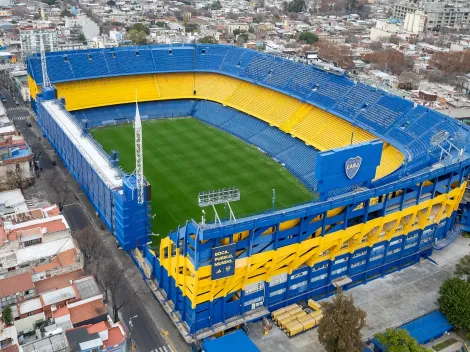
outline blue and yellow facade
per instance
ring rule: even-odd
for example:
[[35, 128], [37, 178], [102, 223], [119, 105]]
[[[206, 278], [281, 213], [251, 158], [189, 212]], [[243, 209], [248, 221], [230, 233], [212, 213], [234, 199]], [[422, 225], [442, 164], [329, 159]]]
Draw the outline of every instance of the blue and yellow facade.
[[[138, 243], [140, 262], [148, 279], [153, 279], [190, 335], [238, 319], [250, 320], [254, 311], [266, 312], [309, 298], [320, 299], [335, 293], [338, 281], [346, 289], [369, 281], [418, 262], [431, 255], [435, 243], [447, 238], [455, 225], [457, 215], [462, 218], [461, 202], [465, 194], [470, 167], [470, 159], [465, 151], [468, 141], [468, 129], [447, 117], [372, 88], [353, 83], [346, 76], [338, 76], [310, 67], [249, 50], [227, 46], [160, 46], [51, 53], [47, 55], [49, 77], [69, 112], [134, 102], [136, 88], [141, 102], [165, 101], [208, 100], [243, 112], [275, 127], [321, 152], [350, 145], [354, 134], [354, 144], [380, 139], [383, 143], [381, 163], [369, 188], [357, 189], [330, 199], [275, 212], [204, 227], [191, 220], [164, 238], [157, 249]], [[216, 280], [212, 279], [212, 249], [229, 244], [236, 246], [235, 272], [232, 276]], [[433, 133], [443, 129], [452, 134], [454, 143], [464, 150], [461, 156], [454, 155], [438, 164], [430, 139]], [[39, 57], [28, 58], [28, 77], [33, 107], [41, 114], [41, 75]], [[106, 203], [107, 227], [116, 223], [116, 201]], [[67, 165], [74, 165], [66, 156], [72, 154], [64, 150]], [[88, 183], [81, 183], [86, 190], [94, 187]], [[76, 179], [81, 179], [80, 170], [76, 169]], [[110, 189], [109, 200], [117, 195]], [[48, 128], [41, 126], [50, 140]], [[100, 201], [94, 206], [101, 210]]]

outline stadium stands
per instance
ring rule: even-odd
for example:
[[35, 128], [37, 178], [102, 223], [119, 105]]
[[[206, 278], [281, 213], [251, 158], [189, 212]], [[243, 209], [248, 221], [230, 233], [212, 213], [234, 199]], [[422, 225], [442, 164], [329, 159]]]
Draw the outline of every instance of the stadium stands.
[[[300, 139], [319, 150], [327, 150], [348, 145], [354, 132], [353, 143], [371, 140], [377, 136], [395, 147], [384, 148], [384, 160], [378, 170], [377, 177], [383, 177], [398, 169], [406, 159], [408, 170], [431, 160], [426, 155], [430, 147], [430, 136], [440, 130], [447, 130], [452, 138], [458, 131], [457, 123], [443, 115], [420, 106], [414, 108], [411, 102], [362, 84], [356, 84], [344, 76], [330, 73], [312, 67], [262, 53], [235, 47], [219, 45], [163, 45], [154, 47], [120, 48], [105, 50], [71, 51], [47, 54], [48, 72], [51, 81], [56, 83], [60, 97], [64, 97], [69, 111], [134, 102], [136, 87], [139, 101], [186, 99], [205, 99], [214, 101], [255, 117]], [[42, 79], [39, 54], [28, 58], [29, 80], [33, 99], [39, 90]], [[240, 131], [235, 119], [226, 120], [228, 130]], [[259, 132], [254, 131], [248, 138], [255, 138]], [[327, 131], [333, 128], [338, 132], [333, 135]], [[163, 72], [180, 72], [157, 74]]]
[[[439, 131], [446, 130], [459, 148], [468, 148], [468, 128], [448, 117], [371, 87], [356, 84], [344, 76], [242, 48], [214, 45], [163, 45], [152, 47], [134, 47], [48, 53], [49, 75], [67, 109], [90, 127], [131, 120], [137, 88], [142, 118], [151, 118], [190, 115], [259, 147], [281, 163], [312, 189], [317, 189], [316, 170], [319, 152], [379, 138], [383, 140], [382, 159], [374, 180], [343, 182], [342, 186], [308, 203], [217, 223], [189, 220], [161, 240], [157, 248], [132, 240], [137, 235], [146, 241], [148, 233], [124, 222], [134, 217], [130, 213], [147, 218], [151, 211], [144, 202], [139, 211], [122, 212], [134, 197], [133, 179], [122, 178], [130, 187], [109, 189], [108, 202], [100, 193], [100, 177], [78, 146], [90, 138], [77, 127], [72, 146], [65, 126], [76, 126], [48, 88], [37, 100], [43, 78], [38, 54], [27, 59], [32, 105], [36, 106], [41, 127], [100, 214], [104, 214], [107, 226], [131, 250], [142, 273], [156, 284], [156, 296], [177, 320], [183, 336], [199, 339], [240, 324], [266, 316], [269, 312], [309, 298], [322, 299], [336, 292], [338, 281], [348, 282], [342, 288], [348, 289], [418, 262], [432, 254], [434, 242], [447, 238], [452, 227], [459, 219], [459, 205], [465, 194], [470, 167], [469, 153], [462, 155], [455, 150], [440, 163], [431, 163], [437, 160], [430, 140]], [[236, 256], [233, 275], [217, 277], [214, 249], [230, 244]], [[346, 170], [349, 160], [358, 158], [348, 153], [348, 159], [332, 161], [332, 165]], [[294, 326], [288, 329], [293, 335], [301, 330]]]

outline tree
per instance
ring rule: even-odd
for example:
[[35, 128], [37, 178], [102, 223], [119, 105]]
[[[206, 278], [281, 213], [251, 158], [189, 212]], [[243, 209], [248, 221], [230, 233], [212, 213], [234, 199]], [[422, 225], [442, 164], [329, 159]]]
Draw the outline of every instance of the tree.
[[61, 12], [61, 16], [64, 17], [72, 17], [72, 13], [66, 9], [65, 9]]
[[447, 279], [441, 286], [439, 293], [440, 295], [437, 302], [440, 310], [454, 327], [468, 331], [470, 331], [470, 319], [468, 318], [470, 315], [470, 284], [467, 282], [456, 277]]
[[166, 27], [166, 23], [162, 21], [157, 21], [156, 24], [156, 26], [162, 28]]
[[210, 9], [213, 10], [219, 10], [223, 7], [222, 6], [220, 2], [220, 0], [215, 0], [217, 1], [214, 1], [211, 5]]
[[8, 189], [12, 190], [18, 188], [22, 190], [25, 182], [23, 175], [23, 172], [19, 165], [16, 165], [15, 169], [8, 169], [6, 172], [6, 182]]
[[417, 340], [410, 336], [409, 331], [402, 329], [387, 329], [385, 333], [381, 334], [376, 334], [375, 337], [386, 349], [389, 352], [426, 352], [431, 351], [422, 346], [418, 344]]
[[241, 45], [242, 45], [248, 41], [248, 34], [244, 32], [244, 33], [239, 34], [237, 38], [237, 43]]
[[379, 41], [374, 41], [369, 44], [369, 49], [373, 51], [377, 51], [382, 50], [382, 43]]
[[82, 253], [84, 257], [84, 263], [85, 269], [89, 272], [94, 272], [95, 265], [99, 263], [102, 259], [104, 251], [103, 245], [98, 235], [91, 225], [86, 227], [78, 231], [74, 231], [72, 235], [74, 239]]
[[434, 68], [442, 71], [448, 73], [468, 73], [470, 70], [470, 51], [466, 50], [467, 51], [455, 52], [437, 52], [432, 55], [429, 65]]
[[199, 43], [210, 44], [217, 44], [217, 40], [212, 36], [207, 36], [203, 37], [199, 39]]
[[294, 0], [290, 2], [284, 2], [283, 5], [283, 9], [285, 13], [293, 12], [297, 13], [304, 12], [302, 11], [306, 10], [306, 4], [304, 0]]
[[320, 321], [318, 329], [319, 340], [327, 352], [355, 352], [362, 351], [363, 344], [362, 342], [361, 329], [365, 326], [366, 314], [364, 311], [354, 305], [354, 301], [351, 295], [346, 295], [341, 292], [335, 296], [331, 302], [322, 303], [323, 318]]
[[2, 318], [5, 325], [11, 325], [13, 322], [13, 316], [11, 307], [9, 305], [5, 307], [2, 312]]
[[123, 307], [148, 291], [148, 287], [142, 282], [138, 282], [139, 275], [134, 275], [132, 271], [136, 268], [129, 268], [125, 270], [119, 267], [115, 262], [110, 259], [106, 265], [98, 267], [98, 279], [105, 293], [105, 300], [110, 302], [112, 310], [112, 317], [114, 322], [119, 321], [119, 312]]
[[358, 1], [356, 0], [347, 0], [347, 7], [349, 11], [355, 11], [353, 10], [357, 9], [358, 5]]
[[331, 62], [336, 63], [339, 67], [346, 68], [353, 68], [354, 64], [352, 60], [353, 58], [351, 50], [347, 46], [343, 45], [338, 45], [333, 43], [325, 42], [318, 42], [316, 45], [318, 49], [318, 53], [320, 57]]
[[393, 49], [388, 49], [386, 50], [380, 51], [366, 54], [364, 60], [368, 62], [373, 63], [375, 67], [381, 70], [387, 71], [391, 71], [395, 75], [400, 75], [404, 70], [411, 69], [413, 64], [412, 61], [401, 52], [397, 50]]
[[54, 203], [56, 203], [61, 211], [69, 198], [73, 195], [73, 191], [69, 184], [66, 180], [58, 178], [57, 172], [53, 170], [48, 170], [43, 173], [43, 177], [50, 188], [50, 192], [48, 192], [49, 200]]
[[145, 32], [143, 31], [138, 31], [133, 29], [128, 32], [127, 38], [133, 42], [134, 44], [139, 45], [146, 44], [147, 42], [147, 36]]
[[299, 40], [302, 41], [306, 42], [308, 44], [312, 44], [316, 42], [318, 42], [319, 39], [317, 35], [311, 32], [302, 32], [299, 36]]
[[186, 33], [193, 32], [197, 31], [199, 28], [199, 26], [195, 23], [189, 23], [185, 25], [185, 31]]
[[455, 270], [454, 275], [459, 278], [468, 282], [466, 283], [470, 283], [470, 255], [465, 255], [467, 256], [462, 257], [457, 264]]
[[151, 34], [150, 33], [150, 31], [149, 27], [141, 23], [135, 23], [131, 28], [131, 30], [142, 31], [147, 35]]
[[405, 71], [398, 77], [399, 83], [399, 88], [402, 89], [409, 90], [418, 89], [420, 81], [420, 76], [414, 72], [410, 71]]
[[77, 40], [80, 42], [85, 43], [87, 42], [87, 38], [85, 36], [83, 32], [82, 32], [78, 35]]

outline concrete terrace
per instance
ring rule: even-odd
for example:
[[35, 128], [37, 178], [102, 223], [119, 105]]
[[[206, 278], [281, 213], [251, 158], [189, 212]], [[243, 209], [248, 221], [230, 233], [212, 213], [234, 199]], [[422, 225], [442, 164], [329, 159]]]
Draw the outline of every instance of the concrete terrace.
[[[442, 250], [434, 252], [430, 260], [423, 260], [415, 265], [373, 281], [367, 284], [356, 287], [347, 292], [352, 294], [357, 305], [367, 312], [367, 325], [363, 331], [364, 338], [370, 338], [376, 333], [384, 330], [389, 327], [398, 327], [409, 321], [437, 308], [436, 302], [440, 285], [446, 279], [452, 276], [456, 264], [461, 257], [470, 253], [470, 238], [457, 237], [455, 241]], [[262, 351], [288, 352], [292, 351], [303, 352], [325, 352], [318, 340], [317, 329], [310, 330], [295, 337], [291, 338], [274, 325], [268, 335], [263, 336], [261, 323], [249, 324], [249, 336]]]

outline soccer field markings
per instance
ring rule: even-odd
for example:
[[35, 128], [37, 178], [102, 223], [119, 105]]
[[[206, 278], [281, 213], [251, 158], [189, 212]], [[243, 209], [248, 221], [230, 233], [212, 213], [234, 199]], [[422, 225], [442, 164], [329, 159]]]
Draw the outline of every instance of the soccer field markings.
[[[268, 211], [272, 208], [272, 188], [277, 189], [276, 210], [306, 202], [293, 200], [290, 195], [305, 187], [294, 175], [249, 143], [198, 120], [188, 124], [176, 124], [170, 123], [156, 124], [161, 121], [150, 121], [151, 125], [144, 132], [147, 137], [144, 142], [144, 170], [153, 176], [154, 186], [163, 190], [166, 197], [155, 198], [154, 211], [158, 216], [154, 221], [154, 227], [164, 236], [171, 225], [173, 230], [190, 218], [200, 221], [201, 209], [196, 206], [197, 193], [201, 191], [232, 186], [239, 187], [242, 191], [242, 202], [233, 205], [238, 218]], [[128, 165], [133, 156], [131, 152], [132, 130], [123, 125], [111, 127], [116, 130], [109, 133], [108, 137], [102, 139], [104, 144], [113, 148], [113, 141], [119, 140], [130, 146], [123, 150]], [[221, 172], [217, 172], [217, 167], [231, 161], [237, 161], [235, 168], [227, 167]], [[305, 199], [300, 192], [296, 199]], [[168, 219], [159, 223], [158, 219]], [[213, 132], [223, 133], [214, 136]], [[264, 154], [268, 158], [260, 158]], [[295, 178], [295, 182], [288, 178]], [[210, 208], [208, 214], [213, 213]], [[269, 180], [269, 186], [265, 183]], [[200, 187], [194, 187], [196, 183]], [[183, 219], [182, 213], [186, 214]]]

